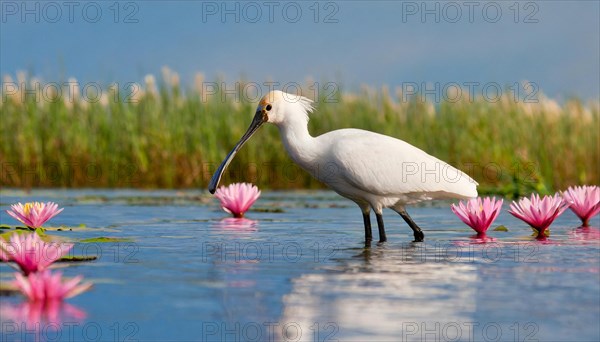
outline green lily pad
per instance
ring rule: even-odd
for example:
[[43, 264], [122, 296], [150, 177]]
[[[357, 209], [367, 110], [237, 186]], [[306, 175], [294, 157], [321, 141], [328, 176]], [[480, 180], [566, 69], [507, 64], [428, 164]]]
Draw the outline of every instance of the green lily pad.
[[89, 238], [80, 240], [79, 242], [84, 243], [103, 243], [128, 242], [133, 242], [133, 240], [132, 239], [124, 238], [102, 237], [98, 237], [94, 238]]
[[[532, 230], [533, 231], [532, 236], [534, 237], [538, 237], [540, 234], [540, 232], [536, 229], [532, 227], [530, 227]], [[549, 237], [550, 235], [550, 229], [546, 229], [543, 234], [544, 234], [545, 237]]]
[[279, 208], [255, 208], [250, 211], [256, 212], [273, 213], [283, 213], [284, 211], [283, 209]]
[[4, 239], [5, 241], [9, 241], [11, 236], [14, 234], [18, 234], [20, 235], [25, 234], [29, 234], [33, 233], [38, 234], [43, 241], [47, 241], [49, 238], [49, 236], [45, 234], [45, 232], [43, 228], [38, 228], [34, 230], [30, 230], [28, 227], [25, 231], [25, 229], [19, 229], [7, 231], [1, 234], [0, 233], [0, 238]]
[[0, 224], [0, 229], [12, 229], [11, 226], [4, 224]]
[[17, 295], [19, 292], [17, 288], [8, 284], [2, 283], [0, 283], [0, 296], [6, 296]]
[[97, 256], [65, 256], [57, 260], [59, 262], [75, 262], [92, 261], [97, 259]]
[[497, 226], [497, 227], [492, 230], [494, 231], [500, 231], [507, 232], [509, 231], [507, 227], [503, 225], [501, 225]]

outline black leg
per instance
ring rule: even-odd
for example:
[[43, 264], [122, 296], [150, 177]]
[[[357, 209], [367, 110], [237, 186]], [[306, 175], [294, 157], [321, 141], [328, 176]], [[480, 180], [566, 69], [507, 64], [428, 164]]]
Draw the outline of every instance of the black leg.
[[363, 216], [365, 232], [365, 242], [370, 243], [372, 240], [372, 231], [370, 219], [370, 213], [364, 213], [363, 211]]
[[410, 227], [413, 231], [415, 240], [415, 242], [422, 242], [424, 239], [424, 234], [422, 231], [412, 219], [405, 210], [403, 210], [398, 212], [401, 216]]
[[384, 225], [383, 219], [381, 214], [377, 214], [376, 212], [377, 224], [378, 222], [379, 235], [380, 239], [379, 242], [383, 242], [387, 241]]

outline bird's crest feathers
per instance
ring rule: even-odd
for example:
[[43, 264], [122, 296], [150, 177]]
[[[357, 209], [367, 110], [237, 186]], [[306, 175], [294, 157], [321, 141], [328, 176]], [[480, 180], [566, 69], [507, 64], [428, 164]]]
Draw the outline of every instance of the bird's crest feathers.
[[279, 102], [284, 102], [292, 104], [297, 103], [308, 113], [309, 113], [314, 111], [313, 102], [312, 100], [303, 96], [294, 94], [286, 93], [282, 91], [278, 90], [273, 90], [266, 94], [260, 101], [259, 106], [265, 106], [270, 103]]

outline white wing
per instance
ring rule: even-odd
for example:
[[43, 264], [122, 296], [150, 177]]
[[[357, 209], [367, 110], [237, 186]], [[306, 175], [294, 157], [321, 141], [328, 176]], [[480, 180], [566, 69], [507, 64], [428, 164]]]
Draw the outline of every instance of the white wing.
[[[330, 167], [348, 183], [366, 192], [382, 196], [404, 195], [412, 193], [431, 194], [435, 197], [450, 197], [469, 198], [478, 196], [476, 187], [478, 183], [461, 171], [415, 147], [401, 140], [372, 132], [355, 129], [341, 129], [324, 134], [316, 138], [325, 146], [329, 146], [325, 160], [331, 161]], [[322, 179], [326, 184], [328, 179]]]

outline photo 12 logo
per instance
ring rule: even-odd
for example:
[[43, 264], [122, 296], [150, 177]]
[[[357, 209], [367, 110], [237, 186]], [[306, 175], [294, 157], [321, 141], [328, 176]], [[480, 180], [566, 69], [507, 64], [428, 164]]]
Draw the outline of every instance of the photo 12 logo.
[[71, 182], [82, 179], [86, 184], [90, 185], [99, 183], [104, 178], [108, 178], [111, 182], [118, 183], [118, 182], [135, 184], [139, 182], [140, 172], [139, 165], [132, 163], [127, 163], [122, 165], [116, 164], [102, 164], [94, 162], [83, 163], [66, 161], [64, 162], [29, 163], [19, 162], [0, 162], [0, 184], [11, 184], [20, 183], [29, 184], [32, 186], [39, 186], [42, 184], [48, 184], [56, 186], [61, 186], [65, 180]]
[[297, 101], [296, 95], [308, 97], [316, 100], [319, 99], [325, 103], [335, 103], [339, 101], [340, 93], [340, 86], [334, 82], [324, 82], [326, 83], [313, 82], [303, 85], [297, 82], [289, 82], [285, 83], [270, 81], [260, 83], [256, 82], [236, 82], [232, 83], [220, 82], [202, 82], [200, 85], [201, 102], [205, 103], [215, 99], [224, 103], [230, 101], [237, 103], [245, 102], [252, 103], [256, 103], [266, 94], [271, 91], [280, 89], [284, 93], [291, 94], [291, 96], [284, 95], [284, 100], [292, 102]]
[[488, 23], [497, 23], [503, 21], [517, 23], [532, 24], [539, 23], [539, 17], [540, 7], [537, 2], [522, 2], [466, 1], [462, 2], [450, 1], [446, 2], [434, 1], [423, 1], [419, 2], [407, 1], [403, 1], [401, 11], [402, 23], [475, 23], [479, 22]]
[[219, 2], [203, 1], [201, 11], [202, 23], [209, 23], [213, 22], [226, 23], [292, 23], [306, 22], [332, 24], [339, 23], [338, 15], [340, 11], [340, 5], [336, 2], [317, 2], [271, 1], [257, 2], [225, 1]]
[[97, 23], [102, 21], [115, 23], [134, 24], [139, 23], [140, 6], [137, 2], [127, 1], [27, 1], [2, 1], [0, 6], [1, 14], [1, 21], [3, 24], [12, 23]]
[[70, 79], [64, 82], [42, 82], [33, 78], [30, 82], [15, 82], [11, 80], [2, 82], [1, 93], [1, 100], [3, 104], [11, 100], [22, 104], [28, 101], [32, 101], [36, 103], [55, 103], [61, 101], [70, 106], [76, 102], [80, 103], [89, 104], [98, 103], [105, 106], [111, 103], [138, 103], [144, 92], [140, 84], [135, 82], [117, 83], [110, 84], [106, 89], [96, 82], [81, 83], [74, 79]]
[[320, 242], [316, 241], [308, 245], [302, 245], [296, 242], [248, 242], [244, 243], [206, 242], [202, 244], [202, 262], [232, 262], [236, 263], [245, 262], [262, 262], [271, 263], [277, 261], [282, 261], [292, 263], [298, 262], [302, 259], [319, 263], [331, 261], [339, 250], [337, 244], [330, 242]]
[[301, 324], [297, 322], [202, 322], [201, 329], [201, 341], [278, 341], [288, 342], [309, 341], [338, 341], [336, 336], [339, 331], [339, 325], [333, 322], [319, 322], [305, 323]]
[[522, 82], [515, 82], [503, 86], [497, 82], [462, 81], [462, 82], [453, 81], [449, 82], [411, 82], [407, 81], [400, 84], [400, 88], [402, 92], [400, 100], [404, 104], [415, 100], [422, 103], [429, 102], [437, 104], [442, 102], [455, 103], [462, 101], [466, 101], [472, 103], [478, 99], [482, 99], [486, 102], [491, 103], [499, 102], [503, 97], [514, 103], [539, 103], [539, 85], [535, 82], [526, 81]]
[[539, 331], [539, 325], [533, 322], [512, 322], [508, 323], [490, 322], [402, 322], [402, 331], [400, 341], [445, 341], [449, 342], [460, 341], [492, 341], [496, 342], [501, 341], [538, 341], [536, 336]]
[[17, 341], [125, 341], [137, 341], [137, 337], [140, 330], [139, 325], [134, 322], [111, 322], [107, 323], [70, 321], [56, 322], [36, 322], [32, 321], [24, 322], [17, 322], [3, 321], [0, 326], [0, 342]]

